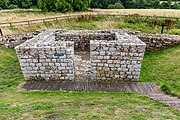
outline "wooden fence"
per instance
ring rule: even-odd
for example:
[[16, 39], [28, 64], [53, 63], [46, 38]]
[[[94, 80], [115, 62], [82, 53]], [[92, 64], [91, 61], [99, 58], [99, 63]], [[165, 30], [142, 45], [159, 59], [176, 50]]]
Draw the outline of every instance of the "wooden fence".
[[[134, 14], [124, 15], [116, 13], [102, 13], [98, 12], [98, 13], [93, 12], [93, 13], [74, 14], [70, 15], [55, 17], [46, 18], [42, 19], [30, 20], [24, 21], [12, 22], [8, 22], [0, 23], [0, 35], [3, 36], [3, 33], [1, 28], [6, 27], [14, 28], [13, 27], [13, 26], [24, 25], [29, 25], [39, 23], [43, 23], [49, 21], [56, 21], [71, 18], [78, 18], [78, 17], [87, 15], [92, 16], [114, 16], [129, 17], [144, 18], [152, 18], [156, 19], [160, 18], [169, 19], [176, 19], [178, 21], [180, 18], [175, 17], [171, 17], [157, 16], [143, 16], [138, 14]], [[165, 27], [162, 27], [162, 29], [161, 33], [163, 33], [163, 28]]]
[[9, 27], [13, 28], [13, 26], [22, 25], [29, 25], [35, 23], [40, 23], [48, 21], [56, 21], [69, 18], [75, 18], [85, 15], [100, 16], [98, 15], [111, 16], [118, 16], [133, 17], [152, 18], [152, 17], [156, 19], [159, 18], [171, 19], [175, 19], [179, 20], [180, 18], [170, 17], [153, 16], [142, 16], [137, 14], [127, 15], [123, 15], [115, 13], [110, 13], [112, 14], [106, 13], [87, 13], [83, 14], [74, 14], [65, 16], [53, 17], [41, 19], [32, 20], [24, 21], [12, 22], [8, 22], [0, 23], [0, 27]]

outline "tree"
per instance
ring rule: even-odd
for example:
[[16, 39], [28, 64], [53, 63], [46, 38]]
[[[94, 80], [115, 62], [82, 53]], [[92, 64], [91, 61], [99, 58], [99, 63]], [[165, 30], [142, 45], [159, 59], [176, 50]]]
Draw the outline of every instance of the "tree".
[[37, 0], [31, 0], [33, 6], [37, 6]]
[[91, 9], [92, 8], [96, 8], [107, 9], [110, 4], [114, 5], [115, 3], [119, 2], [119, 3], [122, 1], [118, 0], [92, 0], [90, 4]]
[[52, 12], [56, 11], [56, 4], [55, 6], [56, 0], [38, 0], [38, 6], [42, 11], [47, 12], [54, 11]]
[[90, 2], [90, 0], [38, 0], [38, 5], [41, 10], [46, 12], [53, 11], [65, 12], [74, 11], [83, 11], [87, 10], [88, 5]]
[[180, 9], [180, 3], [174, 3], [172, 6], [173, 9]]
[[16, 5], [20, 8], [30, 8], [32, 5], [32, 1], [34, 0], [7, 0], [9, 1], [9, 5]]
[[123, 9], [125, 7], [120, 3], [115, 3], [114, 5], [112, 4], [111, 3], [108, 7], [108, 9]]
[[0, 0], [0, 8], [5, 9], [8, 7], [7, 2], [7, 0]]
[[18, 7], [23, 8], [30, 8], [31, 5], [32, 7], [32, 2], [29, 0], [20, 0], [22, 1], [18, 3], [20, 3], [20, 6]]
[[154, 8], [156, 9], [160, 7], [160, 0], [156, 0], [152, 2], [153, 9]]
[[73, 8], [74, 11], [83, 11], [87, 10], [87, 7], [91, 0], [71, 0], [71, 4]]
[[55, 4], [56, 6], [56, 10], [59, 11], [64, 12], [73, 11], [72, 5], [66, 1], [64, 0], [57, 0], [57, 3]]
[[161, 8], [164, 9], [170, 9], [171, 8], [171, 4], [172, 4], [171, 0], [168, 0], [168, 2], [165, 2], [165, 1], [161, 4]]

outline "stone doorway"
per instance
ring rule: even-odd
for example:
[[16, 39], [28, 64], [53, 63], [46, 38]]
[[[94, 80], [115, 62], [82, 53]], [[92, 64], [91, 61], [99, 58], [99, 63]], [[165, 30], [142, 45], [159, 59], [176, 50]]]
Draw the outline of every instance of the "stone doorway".
[[91, 64], [90, 59], [90, 52], [88, 51], [79, 52], [75, 51], [74, 56], [74, 73], [75, 77], [74, 81], [77, 82], [89, 82], [91, 73], [90, 69], [91, 67], [90, 62]]

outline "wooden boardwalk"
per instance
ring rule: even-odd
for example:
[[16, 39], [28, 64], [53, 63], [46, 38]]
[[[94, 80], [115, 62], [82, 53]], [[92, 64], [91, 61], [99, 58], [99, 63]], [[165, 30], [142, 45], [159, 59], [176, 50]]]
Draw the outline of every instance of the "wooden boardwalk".
[[36, 90], [51, 91], [55, 91], [59, 90], [64, 91], [69, 91], [86, 92], [119, 92], [128, 93], [132, 93], [149, 94], [153, 93], [160, 94], [161, 92], [159, 88], [159, 87], [152, 83], [131, 82], [124, 82], [120, 83], [118, 82], [114, 83], [106, 82], [69, 82], [25, 82], [22, 86], [21, 88], [28, 91], [31, 90]]
[[113, 92], [132, 93], [136, 93], [145, 95], [164, 104], [170, 105], [169, 106], [180, 110], [180, 100], [178, 97], [174, 97], [164, 94], [161, 90], [156, 84], [147, 82], [112, 82], [114, 83], [106, 82], [64, 82], [50, 82], [44, 81], [46, 82], [25, 82], [19, 86], [20, 90], [27, 91], [40, 91], [66, 91], [85, 92]]

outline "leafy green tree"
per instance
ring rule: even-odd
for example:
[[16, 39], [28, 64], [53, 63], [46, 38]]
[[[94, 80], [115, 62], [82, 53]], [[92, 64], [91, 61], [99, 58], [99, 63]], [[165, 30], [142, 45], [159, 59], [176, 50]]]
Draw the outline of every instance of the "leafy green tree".
[[38, 5], [41, 10], [46, 12], [53, 11], [65, 12], [74, 11], [83, 11], [87, 10], [88, 5], [90, 2], [90, 0], [38, 0]]
[[8, 7], [7, 2], [9, 1], [5, 0], [0, 0], [0, 8], [5, 9]]
[[161, 5], [160, 8], [165, 9], [170, 9], [172, 6], [172, 1], [170, 0], [166, 1], [168, 2], [164, 1]]
[[120, 3], [115, 3], [115, 8], [118, 9], [124, 9], [124, 6]]
[[33, 6], [37, 6], [37, 0], [31, 0]]
[[38, 0], [38, 6], [42, 11], [47, 12], [54, 11], [52, 12], [56, 11], [56, 4], [55, 6], [56, 0]]
[[115, 5], [111, 4], [108, 6], [108, 9], [115, 9]]
[[90, 4], [91, 9], [92, 8], [96, 8], [107, 9], [110, 4], [114, 5], [115, 3], [120, 2], [122, 1], [118, 0], [92, 0]]
[[120, 3], [115, 3], [114, 5], [112, 4], [111, 3], [108, 7], [108, 9], [124, 9], [124, 6]]
[[180, 9], [180, 3], [174, 3], [172, 6], [173, 9]]
[[156, 9], [160, 7], [160, 0], [156, 0], [152, 2], [153, 9], [154, 8]]
[[56, 10], [59, 11], [64, 12], [68, 12], [73, 11], [72, 5], [68, 2], [64, 0], [57, 0], [56, 5], [55, 3], [56, 7]]
[[30, 8], [32, 5], [32, 0], [7, 0], [9, 1], [9, 5], [12, 5], [10, 6], [15, 5], [16, 5], [20, 8]]
[[22, 1], [18, 3], [21, 3], [19, 4], [20, 6], [18, 7], [23, 8], [30, 8], [31, 5], [32, 7], [32, 2], [29, 0], [20, 0]]
[[71, 0], [72, 6], [74, 11], [83, 11], [87, 10], [87, 7], [91, 0]]

